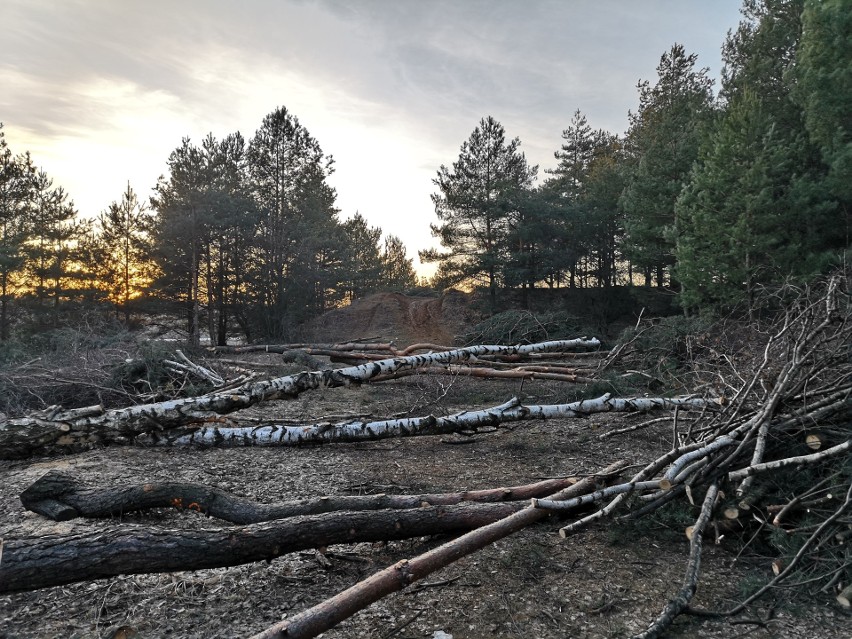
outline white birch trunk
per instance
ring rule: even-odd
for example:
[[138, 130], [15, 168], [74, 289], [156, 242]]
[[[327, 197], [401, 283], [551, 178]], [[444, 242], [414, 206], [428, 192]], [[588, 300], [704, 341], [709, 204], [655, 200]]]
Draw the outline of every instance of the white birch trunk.
[[592, 413], [609, 412], [642, 412], [658, 409], [672, 409], [677, 406], [700, 409], [716, 401], [693, 398], [640, 398], [628, 399], [612, 398], [607, 394], [595, 399], [565, 404], [523, 406], [516, 397], [501, 405], [480, 410], [466, 411], [445, 417], [429, 416], [375, 421], [353, 421], [334, 424], [292, 425], [267, 425], [247, 427], [204, 427], [185, 432], [148, 433], [140, 442], [158, 445], [245, 446], [281, 446], [383, 439], [388, 437], [444, 434], [522, 420], [583, 417]]
[[161, 431], [245, 408], [266, 400], [295, 397], [304, 391], [325, 387], [348, 386], [404, 370], [465, 361], [475, 356], [490, 354], [527, 354], [546, 351], [562, 351], [582, 347], [597, 347], [601, 343], [595, 338], [580, 338], [514, 346], [482, 345], [441, 352], [392, 358], [344, 368], [301, 373], [243, 385], [238, 388], [185, 399], [179, 399], [100, 412], [89, 410], [87, 415], [69, 417], [71, 412], [54, 408], [35, 415], [0, 421], [0, 459], [27, 456], [36, 448], [57, 443], [63, 437], [65, 443], [82, 443], [94, 441], [115, 440], [117, 436], [131, 438], [141, 433]]

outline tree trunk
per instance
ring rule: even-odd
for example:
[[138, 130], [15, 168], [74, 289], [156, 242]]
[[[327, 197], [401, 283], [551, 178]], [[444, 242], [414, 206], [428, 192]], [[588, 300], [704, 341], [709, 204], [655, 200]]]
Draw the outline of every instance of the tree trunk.
[[31, 590], [127, 574], [156, 573], [231, 566], [272, 559], [288, 553], [335, 544], [396, 540], [438, 534], [453, 534], [477, 528], [507, 517], [526, 506], [522, 503], [469, 504], [421, 507], [416, 509], [334, 513], [297, 517], [241, 527], [230, 527], [219, 530], [193, 531], [137, 527], [119, 531], [110, 530], [64, 536], [50, 535], [33, 538], [4, 540], [2, 562], [0, 566], [0, 594]]
[[[562, 418], [582, 418], [592, 413], [605, 412], [642, 412], [660, 408], [669, 409], [679, 406], [701, 409], [712, 405], [713, 401], [693, 398], [683, 399], [650, 398], [616, 399], [605, 395], [598, 398], [568, 404], [523, 406], [514, 398], [499, 406], [481, 410], [472, 410], [448, 416], [427, 416], [386, 420], [370, 422], [358, 421], [335, 424], [295, 425], [266, 425], [243, 427], [206, 426], [199, 428], [173, 429], [167, 432], [152, 430], [139, 439], [139, 443], [170, 446], [181, 445], [221, 446], [288, 446], [310, 444], [368, 441], [396, 437], [436, 435], [475, 430], [480, 427], [493, 427], [503, 423], [535, 419]], [[107, 435], [102, 435], [102, 442], [107, 441]]]
[[[327, 600], [291, 618], [281, 622], [256, 635], [251, 639], [305, 639], [316, 636], [390, 593], [401, 590], [412, 583], [486, 546], [506, 537], [547, 517], [546, 511], [528, 507], [501, 520], [479, 528], [411, 560], [403, 560]], [[617, 473], [626, 466], [628, 462], [616, 462], [607, 468], [552, 496], [554, 500], [571, 498], [594, 489], [597, 482]]]
[[235, 389], [207, 394], [202, 396], [104, 411], [100, 406], [66, 410], [53, 408], [25, 417], [0, 421], [0, 458], [26, 457], [37, 449], [50, 445], [92, 444], [105, 441], [128, 442], [141, 433], [160, 431], [189, 424], [201, 424], [218, 420], [216, 416], [245, 408], [266, 400], [297, 397], [302, 392], [323, 387], [336, 387], [357, 384], [404, 369], [424, 367], [432, 364], [465, 361], [474, 356], [490, 354], [518, 354], [554, 350], [565, 350], [578, 346], [599, 346], [599, 340], [584, 338], [510, 347], [483, 345], [443, 352], [387, 359], [347, 368], [308, 372], [247, 384]]

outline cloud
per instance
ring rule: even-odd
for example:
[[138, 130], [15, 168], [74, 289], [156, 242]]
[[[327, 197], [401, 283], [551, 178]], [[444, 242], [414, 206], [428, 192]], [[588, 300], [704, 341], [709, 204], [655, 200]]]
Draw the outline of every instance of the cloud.
[[636, 106], [636, 80], [652, 78], [660, 55], [677, 40], [718, 72], [718, 52], [727, 29], [736, 25], [738, 0], [671, 0], [572, 2], [561, 0], [473, 0], [457, 1], [339, 0], [309, 1], [149, 0], [143, 4], [107, 0], [4, 0], [4, 37], [0, 42], [0, 112], [12, 150], [26, 150], [73, 195], [83, 213], [96, 213], [121, 194], [127, 179], [144, 195], [166, 168], [166, 158], [185, 135], [199, 141], [208, 131], [219, 137], [238, 130], [250, 139], [265, 115], [283, 104], [338, 161], [333, 181], [344, 217], [358, 210], [373, 224], [402, 237], [412, 253], [433, 243], [428, 227], [434, 216], [429, 198], [436, 169], [457, 159], [459, 147], [484, 115], [494, 115], [512, 137], [519, 136], [530, 163], [549, 167], [574, 110], [583, 109], [592, 125], [620, 133], [627, 125], [627, 110]]

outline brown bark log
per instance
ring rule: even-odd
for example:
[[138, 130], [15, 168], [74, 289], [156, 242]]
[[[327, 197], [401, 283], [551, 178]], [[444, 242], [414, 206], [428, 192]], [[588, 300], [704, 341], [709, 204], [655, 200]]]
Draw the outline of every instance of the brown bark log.
[[430, 535], [459, 533], [498, 521], [524, 508], [524, 502], [431, 506], [413, 509], [334, 513], [296, 517], [240, 527], [229, 527], [214, 531], [190, 531], [134, 527], [128, 530], [106, 531], [69, 535], [50, 535], [37, 538], [5, 539], [0, 567], [0, 594], [31, 590], [125, 574], [155, 573], [232, 566], [263, 560], [270, 560], [287, 553], [334, 544], [394, 540]]
[[[548, 511], [530, 506], [504, 519], [472, 531], [463, 536], [411, 560], [403, 560], [327, 600], [287, 620], [281, 622], [256, 635], [251, 639], [305, 639], [316, 636], [374, 602], [391, 593], [401, 590], [412, 583], [461, 558], [547, 517]], [[594, 490], [598, 481], [616, 474], [626, 466], [628, 462], [618, 462], [605, 469], [550, 497], [555, 500], [571, 498]]]
[[465, 501], [487, 503], [518, 501], [548, 494], [576, 483], [576, 478], [552, 479], [530, 484], [511, 487], [437, 494], [402, 495], [329, 496], [271, 504], [263, 504], [202, 484], [169, 482], [136, 484], [131, 486], [106, 488], [90, 486], [65, 473], [53, 470], [41, 477], [21, 493], [21, 501], [25, 508], [54, 520], [63, 521], [78, 517], [98, 518], [119, 516], [123, 513], [154, 508], [171, 507], [193, 510], [234, 524], [250, 524], [298, 516], [312, 515], [338, 511], [358, 511], [418, 508], [428, 506], [460, 504]]

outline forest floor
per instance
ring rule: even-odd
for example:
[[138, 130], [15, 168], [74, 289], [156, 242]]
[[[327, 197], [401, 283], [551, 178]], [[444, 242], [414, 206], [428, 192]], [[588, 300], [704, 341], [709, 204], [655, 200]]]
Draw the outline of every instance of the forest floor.
[[[670, 448], [670, 427], [665, 424], [603, 440], [600, 433], [648, 418], [638, 415], [602, 414], [583, 419], [523, 422], [475, 437], [474, 443], [454, 444], [452, 436], [397, 439], [365, 443], [277, 449], [103, 448], [69, 455], [0, 462], [0, 540], [59, 533], [70, 534], [142, 526], [190, 530], [224, 525], [191, 512], [169, 509], [127, 514], [120, 519], [53, 522], [25, 510], [18, 499], [20, 492], [49, 469], [61, 469], [90, 482], [105, 486], [154, 481], [200, 482], [268, 503], [313, 495], [440, 492], [523, 484], [546, 478], [587, 474], [623, 458], [640, 465]], [[455, 638], [596, 638], [629, 636], [646, 628], [680, 587], [689, 548], [683, 529], [697, 514], [687, 506], [628, 525], [605, 521], [563, 541], [557, 533], [561, 522], [554, 517], [494, 544], [367, 608], [323, 635], [327, 639], [375, 637], [385, 639], [431, 638], [443, 632]], [[329, 547], [325, 555], [304, 551], [253, 565], [167, 574], [129, 575], [0, 597], [0, 638], [57, 637], [239, 637], [254, 634], [327, 598], [402, 558], [411, 558], [447, 540], [443, 538], [421, 538], [397, 542]], [[390, 382], [307, 393], [295, 400], [263, 403], [247, 412], [257, 417], [308, 422], [333, 420], [355, 415], [446, 414], [467, 408], [493, 406], [521, 392], [525, 403], [563, 402], [570, 387], [557, 382], [529, 382], [417, 376]], [[761, 623], [739, 624], [680, 616], [668, 637], [833, 638], [852, 637], [852, 617], [839, 611], [832, 597], [788, 601], [779, 590], [740, 618]], [[695, 606], [725, 609], [771, 578], [771, 559], [752, 546], [739, 555], [738, 545], [706, 543]]]
[[[199, 482], [267, 503], [321, 495], [433, 493], [517, 485], [550, 478], [594, 473], [621, 458], [641, 466], [671, 448], [671, 425], [664, 423], [602, 440], [601, 433], [647, 420], [647, 416], [609, 413], [578, 419], [520, 422], [462, 443], [457, 436], [402, 438], [365, 443], [292, 448], [218, 449], [114, 447], [0, 463], [0, 562], [3, 539], [152, 527], [188, 530], [226, 526], [191, 511], [168, 509], [126, 514], [119, 519], [52, 522], [23, 508], [18, 494], [49, 470], [58, 469], [103, 487], [162, 481]], [[603, 522], [564, 540], [557, 535], [562, 522], [554, 516], [463, 559], [364, 610], [322, 635], [328, 639], [428, 639], [445, 633], [457, 639], [504, 638], [544, 639], [626, 637], [644, 630], [681, 586], [689, 548], [683, 529], [694, 521], [698, 510], [685, 504], [674, 504], [634, 523]], [[0, 638], [245, 637], [308, 608], [401, 559], [414, 557], [445, 542], [448, 538], [426, 537], [402, 541], [329, 547], [324, 555], [311, 551], [237, 567], [164, 574], [129, 575], [0, 597]], [[497, 405], [518, 394], [525, 403], [557, 403], [574, 399], [575, 386], [561, 382], [493, 380], [419, 375], [387, 382], [305, 393], [296, 400], [266, 402], [240, 413], [240, 417], [306, 423], [364, 417], [439, 415]], [[316, 320], [309, 338], [318, 342], [368, 338], [380, 341], [449, 343], [480, 319], [468, 295], [453, 291], [439, 298], [415, 298], [397, 294], [371, 296]], [[852, 637], [852, 616], [840, 610], [829, 593], [810, 598], [778, 588], [733, 623], [683, 615], [676, 620], [668, 637], [833, 638]], [[772, 550], [732, 538], [705, 542], [695, 606], [725, 610], [771, 579]], [[93, 352], [84, 340], [74, 349], [76, 377], [68, 370], [51, 382], [48, 368], [35, 380], [69, 387], [57, 396], [95, 402], [99, 396], [80, 396], [77, 377], [102, 370], [107, 351]], [[271, 353], [240, 354], [274, 376], [296, 372]], [[24, 390], [47, 398], [48, 386]]]

